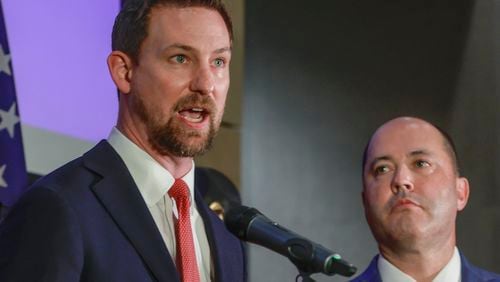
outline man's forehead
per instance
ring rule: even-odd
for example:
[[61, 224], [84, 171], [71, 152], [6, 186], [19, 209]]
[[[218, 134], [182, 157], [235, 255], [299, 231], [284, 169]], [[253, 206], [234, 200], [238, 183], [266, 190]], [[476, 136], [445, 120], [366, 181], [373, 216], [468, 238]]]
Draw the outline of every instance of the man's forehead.
[[[150, 28], [155, 26], [154, 23], [158, 24], [163, 23], [169, 26], [176, 23], [182, 23], [182, 25], [175, 25], [171, 28], [176, 29], [180, 27], [186, 29], [196, 29], [196, 31], [203, 30], [203, 32], [210, 34], [218, 34], [222, 31], [226, 31], [225, 32], [229, 38], [229, 32], [222, 16], [217, 10], [204, 7], [191, 6], [187, 7], [165, 6], [160, 6], [152, 9], [150, 17], [151, 25], [150, 23]], [[200, 20], [204, 20], [204, 25], [199, 24]]]
[[389, 122], [381, 126], [374, 134], [370, 142], [367, 153], [368, 159], [378, 158], [395, 154], [413, 156], [411, 155], [428, 154], [438, 150], [444, 150], [444, 144], [442, 135], [435, 127], [424, 121], [412, 118], [400, 118]]
[[186, 7], [182, 8], [176, 7], [157, 7], [152, 10], [150, 22], [148, 29], [148, 36], [145, 40], [152, 39], [157, 40], [166, 45], [176, 44], [189, 46], [201, 44], [208, 45], [215, 44], [218, 46], [206, 46], [215, 50], [223, 48], [227, 48], [231, 46], [230, 37], [229, 33], [222, 17], [216, 10], [210, 9], [203, 7]]

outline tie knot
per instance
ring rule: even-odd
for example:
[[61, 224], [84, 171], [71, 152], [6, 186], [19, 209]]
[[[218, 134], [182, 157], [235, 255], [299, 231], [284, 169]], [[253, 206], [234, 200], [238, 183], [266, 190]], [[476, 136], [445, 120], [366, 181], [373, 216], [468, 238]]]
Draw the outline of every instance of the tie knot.
[[189, 199], [189, 189], [186, 183], [181, 179], [176, 179], [174, 183], [168, 192], [169, 196], [173, 198], [177, 201], [180, 200], [184, 200]]

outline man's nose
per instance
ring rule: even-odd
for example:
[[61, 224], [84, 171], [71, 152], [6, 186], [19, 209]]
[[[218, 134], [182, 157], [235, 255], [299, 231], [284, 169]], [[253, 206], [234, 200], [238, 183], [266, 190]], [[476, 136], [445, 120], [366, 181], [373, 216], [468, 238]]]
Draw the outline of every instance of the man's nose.
[[396, 170], [393, 176], [392, 182], [391, 185], [391, 189], [394, 194], [398, 194], [402, 189], [406, 190], [405, 192], [411, 191], [414, 189], [413, 176], [410, 169], [406, 166], [401, 166], [396, 169]]
[[215, 75], [212, 71], [210, 65], [199, 65], [193, 74], [193, 78], [190, 85], [191, 91], [199, 93], [205, 95], [211, 94], [215, 89]]

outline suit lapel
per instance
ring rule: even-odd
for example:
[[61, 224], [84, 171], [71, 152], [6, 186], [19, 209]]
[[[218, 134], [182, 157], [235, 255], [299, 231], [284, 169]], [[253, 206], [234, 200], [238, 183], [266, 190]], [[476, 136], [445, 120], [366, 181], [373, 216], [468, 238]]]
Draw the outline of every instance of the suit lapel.
[[92, 188], [96, 196], [134, 247], [156, 280], [161, 281], [172, 281], [173, 277], [176, 281], [180, 281], [175, 266], [152, 217], [134, 182], [125, 165], [119, 156], [106, 141], [101, 141], [96, 147], [83, 156], [85, 166], [98, 174], [102, 177]]
[[461, 281], [465, 282], [480, 281], [485, 281], [483, 278], [473, 271], [474, 268], [462, 254], [460, 254], [461, 264]]
[[242, 278], [245, 277], [244, 270], [243, 251], [241, 242], [235, 237], [227, 231], [222, 221], [207, 207], [198, 191], [198, 187], [205, 185], [205, 183], [197, 183], [195, 178], [195, 199], [198, 211], [203, 219], [208, 241], [210, 246], [212, 260], [214, 265], [214, 280], [220, 282], [233, 282], [242, 281]]
[[372, 259], [372, 260], [367, 268], [362, 274], [350, 281], [355, 282], [381, 282], [381, 278], [378, 269], [378, 260], [379, 254]]

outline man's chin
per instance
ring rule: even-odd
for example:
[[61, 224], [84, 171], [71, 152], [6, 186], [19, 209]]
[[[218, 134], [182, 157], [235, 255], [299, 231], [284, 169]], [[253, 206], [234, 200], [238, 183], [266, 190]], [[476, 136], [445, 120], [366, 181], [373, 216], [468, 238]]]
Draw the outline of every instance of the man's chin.
[[211, 147], [213, 138], [209, 138], [208, 136], [191, 136], [182, 139], [184, 140], [163, 140], [166, 142], [159, 142], [156, 147], [160, 154], [165, 155], [169, 155], [177, 157], [195, 157], [200, 156], [207, 152]]
[[180, 157], [195, 157], [203, 154], [210, 149], [213, 140], [216, 135], [218, 127], [212, 125], [207, 122], [207, 126], [203, 126], [199, 128], [194, 128], [176, 119], [173, 119], [166, 125], [162, 127], [156, 127], [155, 130], [150, 130], [149, 139], [154, 146], [156, 151], [162, 155]]
[[201, 140], [195, 140], [197, 141], [190, 140], [190, 142], [185, 143], [183, 147], [185, 152], [188, 152], [188, 156], [190, 157], [194, 157], [202, 155], [208, 151], [211, 147], [211, 141], [210, 141], [206, 138], [205, 138]]

